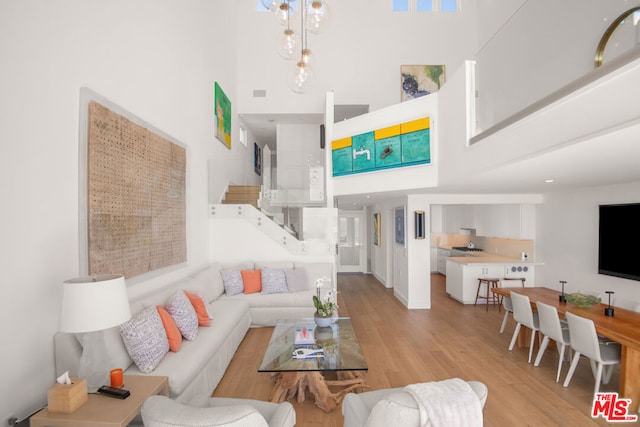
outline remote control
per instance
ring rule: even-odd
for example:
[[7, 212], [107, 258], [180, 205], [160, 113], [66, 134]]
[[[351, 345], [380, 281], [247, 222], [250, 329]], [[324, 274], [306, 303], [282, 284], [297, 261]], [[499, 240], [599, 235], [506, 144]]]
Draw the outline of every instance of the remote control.
[[102, 394], [112, 397], [116, 398], [123, 399], [127, 398], [130, 394], [129, 390], [118, 388], [111, 387], [104, 385], [106, 386], [101, 386], [97, 391]]

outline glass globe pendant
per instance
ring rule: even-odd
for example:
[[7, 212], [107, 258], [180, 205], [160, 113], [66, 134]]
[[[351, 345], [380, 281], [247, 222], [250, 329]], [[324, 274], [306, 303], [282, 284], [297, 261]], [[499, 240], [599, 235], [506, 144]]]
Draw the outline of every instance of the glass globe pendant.
[[312, 51], [310, 49], [306, 48], [303, 48], [301, 52], [301, 60], [304, 64], [309, 65], [310, 65], [311, 62], [313, 57], [312, 55]]
[[300, 43], [300, 37], [297, 32], [287, 27], [280, 35], [277, 42], [277, 50], [279, 55], [283, 58], [289, 60], [293, 59], [296, 53], [298, 52]]
[[278, 0], [261, 0], [262, 5], [269, 11], [272, 12], [276, 12], [278, 9], [280, 5], [280, 1]]
[[307, 92], [313, 85], [315, 81], [315, 74], [312, 69], [310, 65], [306, 64], [301, 60], [296, 65], [293, 71], [287, 79], [287, 83], [290, 89], [296, 93], [302, 94]]
[[306, 28], [313, 33], [321, 33], [326, 27], [330, 18], [330, 11], [326, 1], [320, 0], [313, 0], [308, 2], [307, 3], [307, 17]]
[[290, 17], [294, 10], [290, 5], [288, 0], [279, 4], [278, 8], [276, 12], [280, 24], [285, 26], [289, 26], [290, 22]]

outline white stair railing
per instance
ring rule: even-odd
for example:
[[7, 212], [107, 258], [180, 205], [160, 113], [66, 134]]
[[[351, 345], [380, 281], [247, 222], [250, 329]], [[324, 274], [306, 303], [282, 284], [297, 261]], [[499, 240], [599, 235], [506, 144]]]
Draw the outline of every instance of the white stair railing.
[[[271, 238], [275, 242], [292, 254], [295, 255], [314, 255], [323, 256], [330, 255], [335, 253], [335, 236], [327, 238], [314, 238], [310, 240], [303, 241], [299, 240], [294, 236], [288, 232], [262, 212], [251, 205], [243, 204], [213, 204], [209, 206], [209, 216], [213, 219], [243, 219]], [[317, 214], [316, 219], [319, 215], [329, 221], [336, 215], [331, 215], [324, 211], [322, 215]], [[326, 224], [323, 228], [330, 230], [336, 228]], [[325, 232], [319, 234], [328, 234]]]
[[294, 255], [300, 255], [305, 253], [305, 245], [253, 206], [246, 204], [218, 204], [214, 205], [210, 205], [210, 217], [220, 219], [243, 219], [256, 227]]

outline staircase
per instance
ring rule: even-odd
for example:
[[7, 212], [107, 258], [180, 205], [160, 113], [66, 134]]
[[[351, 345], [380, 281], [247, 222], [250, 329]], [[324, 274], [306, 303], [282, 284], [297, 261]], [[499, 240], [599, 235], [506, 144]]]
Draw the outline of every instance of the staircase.
[[258, 209], [259, 209], [259, 203], [261, 192], [261, 186], [251, 186], [229, 185], [224, 198], [221, 204], [249, 204]]

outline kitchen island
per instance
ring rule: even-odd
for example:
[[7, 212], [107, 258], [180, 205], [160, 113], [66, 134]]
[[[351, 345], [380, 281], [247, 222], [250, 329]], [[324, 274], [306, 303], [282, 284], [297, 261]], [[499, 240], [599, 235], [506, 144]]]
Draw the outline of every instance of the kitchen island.
[[[525, 278], [525, 287], [532, 287], [535, 283], [535, 276], [534, 267], [543, 264], [497, 255], [483, 254], [479, 256], [449, 257], [446, 262], [446, 291], [451, 297], [464, 304], [474, 304], [476, 299], [479, 278], [494, 278], [498, 279], [509, 278]], [[500, 286], [520, 286], [521, 281], [507, 281]], [[481, 295], [485, 296], [486, 289], [484, 286], [481, 290]], [[484, 303], [487, 299], [478, 301]]]

